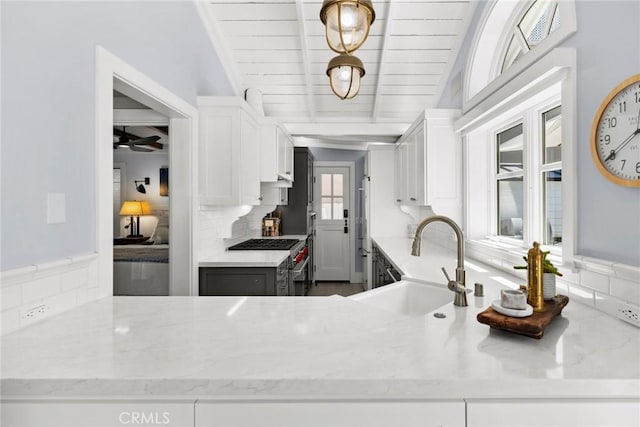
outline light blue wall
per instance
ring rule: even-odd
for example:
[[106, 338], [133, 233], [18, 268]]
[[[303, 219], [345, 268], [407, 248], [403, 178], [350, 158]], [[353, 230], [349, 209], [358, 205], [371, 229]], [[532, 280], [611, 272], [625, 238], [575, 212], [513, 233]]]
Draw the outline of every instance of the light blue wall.
[[[197, 95], [232, 95], [232, 91], [193, 4], [187, 1], [167, 2], [13, 2], [1, 1], [2, 70], [1, 225], [2, 234], [0, 259], [2, 271], [94, 251], [96, 246], [95, 189], [95, 86], [95, 47], [99, 44], [194, 106]], [[46, 224], [46, 193], [65, 193], [67, 222], [62, 224]]]
[[[361, 187], [361, 181], [364, 176], [364, 171], [366, 151], [352, 150], [345, 150], [325, 148], [314, 147], [309, 149], [313, 153], [315, 161], [336, 161], [355, 162], [354, 170], [355, 180], [353, 184], [355, 191], [356, 198], [362, 193], [357, 190]], [[354, 271], [359, 272], [363, 272], [363, 260], [359, 251], [360, 243], [357, 239], [357, 228], [362, 220], [362, 213], [360, 209], [360, 205], [356, 199], [355, 204], [356, 209], [355, 216], [355, 220], [352, 224], [353, 229], [356, 233], [355, 258], [355, 265]]]
[[[593, 118], [601, 102], [614, 87], [625, 79], [640, 72], [640, 2], [603, 0], [576, 0], [577, 32], [561, 45], [575, 48], [577, 53], [577, 138], [574, 142], [577, 155], [577, 254], [631, 265], [640, 266], [640, 188], [625, 188], [611, 183], [602, 176], [595, 166], [590, 151], [590, 133]], [[443, 107], [459, 108], [462, 104], [462, 93], [451, 94], [449, 80], [438, 106]], [[453, 77], [459, 69], [464, 71], [473, 34], [469, 34], [466, 38], [459, 57], [453, 68]], [[474, 33], [484, 5], [479, 5], [469, 31]]]

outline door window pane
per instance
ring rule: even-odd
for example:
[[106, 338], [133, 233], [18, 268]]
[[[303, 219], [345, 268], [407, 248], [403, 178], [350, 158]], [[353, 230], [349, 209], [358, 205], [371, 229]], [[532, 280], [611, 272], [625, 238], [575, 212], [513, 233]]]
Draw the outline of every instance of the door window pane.
[[522, 239], [524, 203], [523, 202], [523, 177], [515, 177], [517, 178], [502, 179], [497, 181], [498, 201], [498, 234], [502, 236], [507, 236], [518, 239]]
[[331, 184], [332, 175], [330, 174], [321, 174], [321, 196], [331, 196], [332, 194], [332, 188]]
[[544, 209], [544, 243], [548, 245], [561, 245], [562, 241], [562, 170], [555, 170], [543, 173]]
[[561, 161], [562, 123], [561, 106], [558, 106], [542, 114], [543, 124], [544, 122], [543, 145], [543, 164]]
[[332, 219], [332, 198], [330, 197], [322, 197], [321, 200], [321, 218], [324, 220], [328, 220]]
[[333, 195], [336, 196], [343, 196], [343, 175], [341, 174], [334, 174], [333, 177]]
[[343, 219], [343, 198], [341, 197], [337, 197], [333, 199], [333, 219]]
[[498, 155], [497, 164], [497, 174], [508, 172], [521, 171], [523, 170], [523, 125], [519, 124], [502, 132], [497, 135], [497, 151]]

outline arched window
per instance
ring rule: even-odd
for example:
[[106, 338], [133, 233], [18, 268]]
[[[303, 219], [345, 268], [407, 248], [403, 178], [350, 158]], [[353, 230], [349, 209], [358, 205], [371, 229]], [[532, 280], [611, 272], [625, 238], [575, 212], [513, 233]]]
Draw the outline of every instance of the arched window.
[[538, 45], [548, 36], [560, 27], [561, 21], [558, 2], [554, 0], [536, 0], [526, 11], [512, 31], [512, 35], [510, 39], [504, 56], [501, 62], [500, 73], [502, 73], [523, 56]]
[[464, 95], [464, 110], [469, 110], [486, 97], [500, 88], [576, 31], [575, 0], [531, 0], [525, 1], [503, 0], [493, 0], [487, 4], [475, 34], [465, 76]]

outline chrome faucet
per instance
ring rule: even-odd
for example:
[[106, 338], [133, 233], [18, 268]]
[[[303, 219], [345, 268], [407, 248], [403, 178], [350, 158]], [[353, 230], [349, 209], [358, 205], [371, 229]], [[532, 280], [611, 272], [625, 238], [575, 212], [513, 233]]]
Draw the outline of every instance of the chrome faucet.
[[420, 256], [422, 234], [425, 227], [432, 222], [443, 222], [449, 225], [455, 232], [457, 240], [457, 265], [455, 277], [455, 282], [450, 279], [444, 267], [441, 268], [448, 282], [447, 287], [454, 292], [454, 305], [459, 306], [468, 306], [466, 295], [466, 285], [464, 265], [464, 242], [462, 230], [453, 220], [448, 217], [440, 215], [435, 215], [426, 218], [419, 223], [413, 239], [411, 255], [416, 256]]

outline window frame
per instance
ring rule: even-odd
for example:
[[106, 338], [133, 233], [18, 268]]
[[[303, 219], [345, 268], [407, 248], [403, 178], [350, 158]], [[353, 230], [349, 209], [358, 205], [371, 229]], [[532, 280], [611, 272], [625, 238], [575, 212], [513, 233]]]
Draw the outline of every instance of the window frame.
[[[529, 105], [526, 101], [515, 107], [511, 113], [505, 113], [497, 123], [489, 127], [486, 133], [488, 148], [491, 158], [495, 160], [492, 165], [489, 179], [490, 201], [487, 206], [490, 225], [487, 239], [517, 249], [529, 248], [534, 240], [540, 242], [543, 250], [550, 251], [552, 255], [563, 257], [563, 247], [543, 244], [545, 227], [543, 223], [546, 217], [543, 182], [542, 181], [543, 173], [550, 170], [563, 170], [562, 161], [544, 165], [542, 151], [544, 147], [543, 141], [544, 129], [543, 113], [562, 105], [561, 90], [542, 100]], [[500, 179], [523, 176], [523, 198], [522, 239], [500, 235], [499, 230], [498, 193], [497, 186]], [[497, 173], [498, 151], [497, 138], [499, 134], [521, 123], [523, 127], [523, 171], [501, 173]]]

